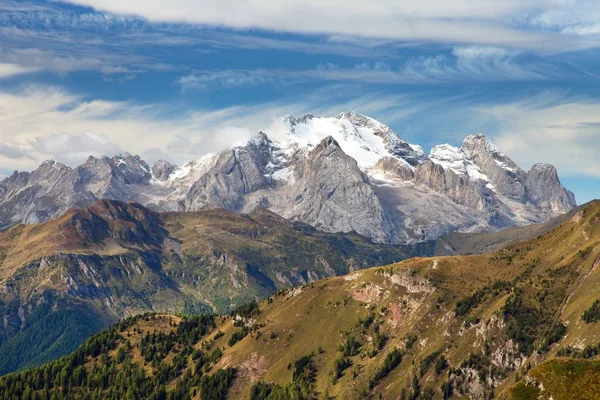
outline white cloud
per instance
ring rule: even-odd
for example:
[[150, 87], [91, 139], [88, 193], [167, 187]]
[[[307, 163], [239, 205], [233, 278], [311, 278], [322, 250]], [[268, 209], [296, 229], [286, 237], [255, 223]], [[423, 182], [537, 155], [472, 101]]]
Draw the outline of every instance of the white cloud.
[[318, 80], [336, 82], [382, 83], [391, 84], [421, 84], [425, 83], [444, 84], [451, 82], [544, 80], [560, 75], [559, 70], [554, 66], [539, 59], [535, 61], [521, 62], [517, 59], [519, 52], [492, 47], [470, 46], [454, 48], [452, 54], [441, 54], [433, 56], [421, 56], [408, 58], [404, 64], [395, 68], [383, 61], [363, 62], [347, 68], [331, 62], [317, 64], [314, 69], [294, 70], [268, 70], [264, 69], [244, 70], [200, 71], [178, 78], [176, 82], [185, 91], [230, 88], [236, 88], [274, 83], [282, 83], [299, 82], [307, 80]]
[[[0, 55], [3, 61], [23, 72], [39, 71], [43, 69], [50, 70], [60, 73], [64, 73], [81, 70], [98, 71], [105, 74], [124, 73], [128, 73], [132, 72], [128, 68], [118, 64], [114, 60], [110, 61], [97, 58], [89, 57], [59, 56], [52, 51], [34, 48], [14, 49], [4, 50], [0, 48]], [[0, 77], [2, 73], [2, 68], [0, 63]]]
[[574, 176], [582, 174], [600, 178], [600, 155], [597, 150], [600, 146], [600, 103], [586, 99], [570, 99], [563, 93], [547, 92], [533, 98], [513, 103], [484, 107], [479, 110], [497, 119], [500, 126], [500, 133], [493, 139], [503, 150], [523, 166], [528, 167], [537, 162], [547, 162], [555, 165], [562, 174]]
[[[56, 87], [31, 86], [12, 92], [0, 91], [0, 144], [0, 164], [8, 169], [32, 170], [49, 157], [73, 166], [83, 163], [89, 155], [111, 155], [120, 151], [127, 151], [138, 154], [152, 162], [159, 158], [165, 158], [177, 163], [196, 159], [207, 153], [222, 150], [227, 147], [247, 141], [255, 134], [271, 125], [273, 120], [287, 114], [300, 114], [310, 112], [320, 115], [335, 115], [342, 111], [353, 109], [370, 114], [386, 116], [385, 120], [391, 122], [412, 111], [407, 97], [373, 94], [368, 96], [347, 87], [342, 90], [334, 86], [327, 86], [312, 93], [307, 97], [293, 97], [275, 102], [231, 107], [219, 110], [194, 110], [183, 112], [167, 104], [138, 105], [134, 103], [97, 100], [89, 101]], [[398, 110], [399, 104], [407, 104], [402, 110]]]
[[537, 27], [549, 30], [559, 31], [563, 33], [585, 36], [594, 35], [600, 33], [598, 21], [600, 20], [600, 7], [597, 0], [555, 0], [555, 6], [541, 10], [541, 12], [527, 15], [522, 23], [525, 23], [533, 27]]
[[340, 69], [340, 68], [339, 64], [328, 62], [326, 63], [319, 63], [316, 67], [317, 70], [335, 70]]
[[14, 76], [35, 72], [39, 69], [29, 67], [25, 67], [17, 64], [7, 63], [0, 63], [0, 79], [9, 78]]
[[336, 81], [357, 81], [375, 83], [399, 83], [406, 84], [462, 82], [483, 80], [492, 81], [496, 80], [500, 81], [543, 80], [557, 76], [561, 73], [555, 66], [540, 59], [532, 61], [522, 61], [518, 59], [520, 53], [516, 51], [484, 46], [463, 46], [454, 48], [451, 54], [440, 54], [429, 56], [418, 56], [409, 58], [401, 65], [395, 68], [386, 63], [380, 61], [359, 63], [352, 68], [342, 68], [336, 64], [318, 64], [316, 71], [291, 71], [281, 72], [280, 75], [293, 74], [299, 76]]
[[453, 54], [456, 58], [456, 68], [464, 75], [484, 79], [491, 76], [492, 77], [517, 80], [536, 79], [542, 79], [552, 77], [555, 73], [554, 68], [548, 63], [542, 63], [538, 64], [530, 63], [520, 63], [515, 60], [520, 54], [516, 51], [512, 51], [496, 47], [482, 46], [469, 46], [467, 47], [457, 47], [453, 49]]
[[367, 70], [386, 71], [390, 71], [391, 67], [387, 64], [383, 62], [379, 61], [375, 62], [364, 62], [357, 64], [356, 64], [354, 68], [361, 70]]
[[[317, 2], [290, 0], [275, 2], [268, 0], [251, 0], [235, 3], [204, 0], [172, 0], [167, 7], [161, 0], [133, 1], [111, 0], [67, 0], [71, 2], [93, 7], [98, 10], [124, 15], [134, 15], [153, 21], [161, 21], [193, 23], [244, 29], [254, 28], [310, 34], [318, 33], [340, 36], [360, 36], [378, 39], [383, 38], [401, 40], [493, 45], [553, 51], [583, 47], [596, 46], [598, 42], [582, 41], [572, 35], [566, 35], [549, 29], [539, 21], [549, 20], [570, 17], [570, 25], [585, 24], [598, 21], [591, 18], [600, 7], [589, 0], [510, 0], [498, 1], [446, 0], [419, 1], [411, 0], [380, 0], [376, 2], [350, 2], [343, 0], [324, 0]], [[587, 6], [595, 12], [581, 12], [578, 7]], [[516, 25], [515, 21], [528, 25], [524, 26]]]
[[41, 156], [46, 156], [49, 158], [59, 160], [69, 165], [80, 165], [88, 156], [92, 155], [96, 157], [109, 156], [113, 155], [121, 151], [121, 148], [110, 140], [106, 135], [89, 132], [85, 132], [80, 134], [66, 133], [52, 134], [48, 136], [36, 137], [31, 144], [33, 150]]

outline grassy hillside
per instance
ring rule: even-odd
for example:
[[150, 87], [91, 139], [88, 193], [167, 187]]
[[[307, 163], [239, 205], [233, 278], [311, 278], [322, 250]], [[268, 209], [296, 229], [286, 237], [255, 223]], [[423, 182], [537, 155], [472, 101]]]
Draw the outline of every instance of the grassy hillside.
[[[184, 343], [178, 332], [182, 319], [172, 316], [130, 320], [112, 329], [118, 334], [105, 357], [86, 354], [76, 360], [63, 359], [61, 368], [48, 366], [0, 379], [0, 397], [32, 390], [38, 392], [94, 393], [103, 398], [136, 398], [122, 393], [127, 384], [99, 386], [105, 374], [117, 376], [125, 368], [140, 368], [140, 383], [160, 375], [162, 384], [149, 387], [147, 393], [164, 390], [167, 397], [204, 399], [215, 398], [201, 391], [201, 379], [210, 380], [232, 399], [336, 398], [341, 399], [384, 398], [388, 399], [495, 398], [527, 399], [546, 394], [555, 399], [594, 399], [600, 338], [600, 268], [600, 202], [589, 204], [559, 226], [534, 239], [517, 243], [491, 254], [410, 259], [400, 263], [353, 272], [345, 276], [328, 278], [281, 291], [256, 305], [236, 310], [233, 318], [216, 318], [207, 326], [206, 333]], [[80, 382], [61, 381], [56, 377], [66, 364], [73, 368], [83, 365], [90, 378]], [[212, 361], [195, 368], [193, 351]], [[27, 384], [36, 378], [54, 381], [53, 385]], [[165, 341], [177, 343], [167, 348], [160, 344]], [[148, 355], [148, 342], [154, 350]]]
[[263, 298], [281, 289], [371, 266], [388, 264], [422, 252], [431, 252], [427, 245], [404, 248], [374, 244], [355, 234], [327, 234], [306, 225], [286, 220], [262, 209], [248, 215], [236, 214], [222, 210], [188, 213], [155, 213], [139, 205], [112, 201], [100, 201], [90, 208], [70, 211], [57, 220], [38, 225], [18, 226], [0, 234], [0, 343], [0, 373], [38, 364], [74, 350], [89, 335], [125, 317], [147, 312], [191, 313], [211, 310], [225, 314], [231, 307], [258, 298]]
[[525, 226], [508, 228], [497, 232], [479, 233], [463, 233], [455, 232], [447, 234], [435, 241], [434, 254], [439, 256], [450, 255], [458, 255], [481, 254], [492, 252], [518, 242], [533, 239], [565, 223], [588, 205], [583, 205], [564, 215], [552, 219], [544, 223], [536, 224]]

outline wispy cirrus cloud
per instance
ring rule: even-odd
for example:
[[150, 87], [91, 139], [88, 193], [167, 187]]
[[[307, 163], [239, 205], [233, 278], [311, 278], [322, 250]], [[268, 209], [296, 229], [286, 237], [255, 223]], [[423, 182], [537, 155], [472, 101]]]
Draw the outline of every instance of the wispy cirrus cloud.
[[194, 73], [180, 77], [176, 83], [185, 91], [221, 88], [235, 88], [247, 86], [255, 86], [274, 82], [278, 79], [273, 72], [259, 69], [257, 70], [231, 70], [207, 71]]
[[184, 90], [204, 90], [214, 88], [236, 88], [276, 83], [291, 83], [310, 80], [316, 80], [338, 82], [354, 82], [392, 84], [442, 84], [484, 81], [509, 81], [546, 80], [558, 77], [563, 73], [560, 69], [542, 59], [520, 60], [521, 52], [493, 47], [469, 46], [467, 47], [455, 47], [452, 51], [430, 56], [416, 56], [408, 58], [404, 63], [395, 66], [383, 61], [360, 62], [347, 67], [331, 62], [319, 63], [313, 69], [297, 70], [270, 70], [266, 69], [244, 70], [200, 71], [179, 78], [177, 82]]
[[52, 51], [35, 48], [17, 49], [4, 50], [0, 47], [0, 57], [10, 65], [15, 66], [14, 70], [22, 73], [42, 70], [49, 70], [62, 73], [85, 70], [90, 71], [97, 71], [104, 74], [125, 73], [133, 72], [127, 67], [116, 62], [118, 60], [103, 60], [98, 58], [86, 57], [61, 56]]
[[18, 7], [9, 8], [0, 15], [0, 41], [3, 35], [9, 42], [15, 42], [15, 48], [42, 42], [50, 44], [92, 45], [112, 47], [116, 50], [121, 49], [126, 53], [128, 48], [135, 46], [194, 46], [196, 52], [201, 48], [292, 51], [313, 54], [326, 54], [349, 55], [356, 57], [386, 57], [395, 55], [380, 47], [387, 45], [405, 47], [392, 41], [379, 41], [337, 36], [326, 36], [322, 38], [308, 37], [290, 37], [286, 35], [274, 35], [256, 31], [244, 32], [236, 30], [227, 30], [201, 25], [192, 25], [172, 23], [152, 23], [139, 18], [92, 12], [79, 13], [58, 8], [46, 8], [38, 9], [34, 4], [28, 3]]
[[[557, 29], [550, 29], [557, 19], [568, 20], [571, 26], [582, 25], [598, 21], [593, 19], [595, 13], [579, 12], [587, 6], [595, 11], [599, 6], [588, 0], [567, 0], [563, 1], [541, 0], [507, 0], [500, 2], [474, 2], [469, 0], [417, 2], [412, 0], [382, 0], [376, 4], [335, 0], [326, 0], [315, 3], [308, 3], [298, 0], [290, 0], [283, 3], [264, 0], [252, 0], [237, 4], [233, 13], [228, 3], [207, 1], [175, 0], [166, 8], [159, 2], [125, 2], [117, 0], [68, 0], [68, 2], [93, 7], [98, 10], [123, 15], [135, 15], [151, 21], [164, 21], [227, 27], [238, 29], [260, 29], [273, 31], [309, 34], [328, 34], [408, 41], [426, 41], [442, 43], [488, 45], [545, 51], [561, 51], [569, 49], [597, 46], [598, 42], [594, 40], [583, 40], [577, 35], [562, 34]], [[545, 25], [539, 22], [548, 20], [554, 23]]]
[[545, 91], [537, 95], [502, 104], [490, 104], [477, 108], [482, 112], [496, 119], [501, 127], [494, 139], [510, 156], [527, 168], [537, 162], [547, 162], [556, 166], [561, 173], [571, 176], [584, 175], [600, 178], [600, 156], [597, 151], [600, 146], [600, 102], [594, 99], [580, 96], [574, 96], [564, 92]]
[[[0, 79], [10, 78], [15, 76], [35, 72], [39, 69], [33, 67], [28, 67], [17, 64], [9, 63], [0, 63]], [[1, 51], [0, 54], [1, 56]]]

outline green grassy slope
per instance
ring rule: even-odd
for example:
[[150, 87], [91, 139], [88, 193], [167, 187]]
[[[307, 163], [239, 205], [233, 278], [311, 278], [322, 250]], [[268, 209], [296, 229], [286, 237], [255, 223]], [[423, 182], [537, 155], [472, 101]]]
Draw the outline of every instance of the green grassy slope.
[[[600, 298], [600, 202], [594, 202], [581, 209], [562, 224], [534, 239], [514, 244], [491, 254], [410, 259], [400, 263], [353, 272], [345, 276], [328, 278], [281, 291], [258, 304], [258, 310], [245, 309], [235, 318], [218, 318], [207, 334], [197, 338], [189, 345], [207, 355], [219, 348], [219, 356], [201, 376], [211, 376], [219, 371], [235, 371], [235, 378], [226, 382], [228, 399], [322, 398], [355, 399], [525, 398], [539, 394], [540, 383], [552, 398], [587, 399], [595, 388], [595, 347], [600, 340], [600, 321], [595, 321], [594, 301]], [[111, 364], [121, 348], [128, 360], [143, 368], [150, 377], [166, 367], [157, 361], [142, 360], [139, 346], [149, 329], [139, 320], [119, 329], [124, 339], [116, 339], [107, 360], [85, 359], [86, 368], [92, 374], [98, 362]], [[181, 348], [158, 357], [173, 371], [165, 392], [186, 388], [180, 395], [198, 399], [212, 398], [200, 392], [199, 378], [187, 387], [186, 371], [194, 372], [192, 355], [185, 352], [185, 361], [174, 360]], [[7, 394], [43, 370], [36, 370], [0, 380], [0, 395]], [[172, 323], [155, 330], [176, 336], [175, 317], [166, 317]], [[81, 383], [66, 391], [98, 390]], [[589, 322], [582, 321], [582, 314], [591, 307]], [[114, 386], [109, 385], [98, 393], [108, 395]], [[573, 389], [578, 382], [584, 385], [580, 390]], [[123, 367], [115, 365], [115, 374]], [[64, 390], [63, 385], [51, 390]]]

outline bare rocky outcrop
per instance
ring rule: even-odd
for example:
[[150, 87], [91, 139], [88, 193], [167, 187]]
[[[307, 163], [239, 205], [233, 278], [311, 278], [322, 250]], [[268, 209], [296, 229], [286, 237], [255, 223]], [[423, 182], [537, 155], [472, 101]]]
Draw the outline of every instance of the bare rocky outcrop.
[[411, 181], [415, 178], [415, 174], [413, 170], [410, 166], [394, 157], [387, 157], [387, 156], [380, 159], [370, 172], [380, 172], [388, 177], [392, 179], [398, 179], [404, 181]]
[[159, 160], [152, 166], [152, 173], [153, 177], [160, 181], [164, 181], [168, 180], [169, 176], [174, 172], [177, 166], [167, 161], [163, 160]]
[[486, 189], [475, 182], [471, 182], [466, 178], [459, 175], [450, 169], [444, 169], [442, 166], [431, 161], [428, 161], [416, 167], [414, 181], [416, 183], [440, 193], [447, 195], [458, 204], [463, 204], [471, 208], [478, 210], [482, 210], [486, 207], [485, 200]]
[[355, 160], [345, 154], [336, 141], [331, 137], [327, 137], [309, 154], [303, 169], [304, 178], [294, 192], [293, 201], [290, 205], [299, 219], [319, 228], [324, 226], [328, 230], [347, 232], [353, 231], [381, 242], [390, 241], [389, 233], [392, 225], [387, 220], [382, 205], [369, 184], [368, 178], [358, 167]]
[[548, 164], [536, 164], [528, 171], [525, 183], [528, 190], [529, 198], [531, 202], [540, 208], [553, 213], [563, 213], [567, 210], [571, 209], [576, 202], [573, 193], [565, 189], [560, 182], [556, 168]]

